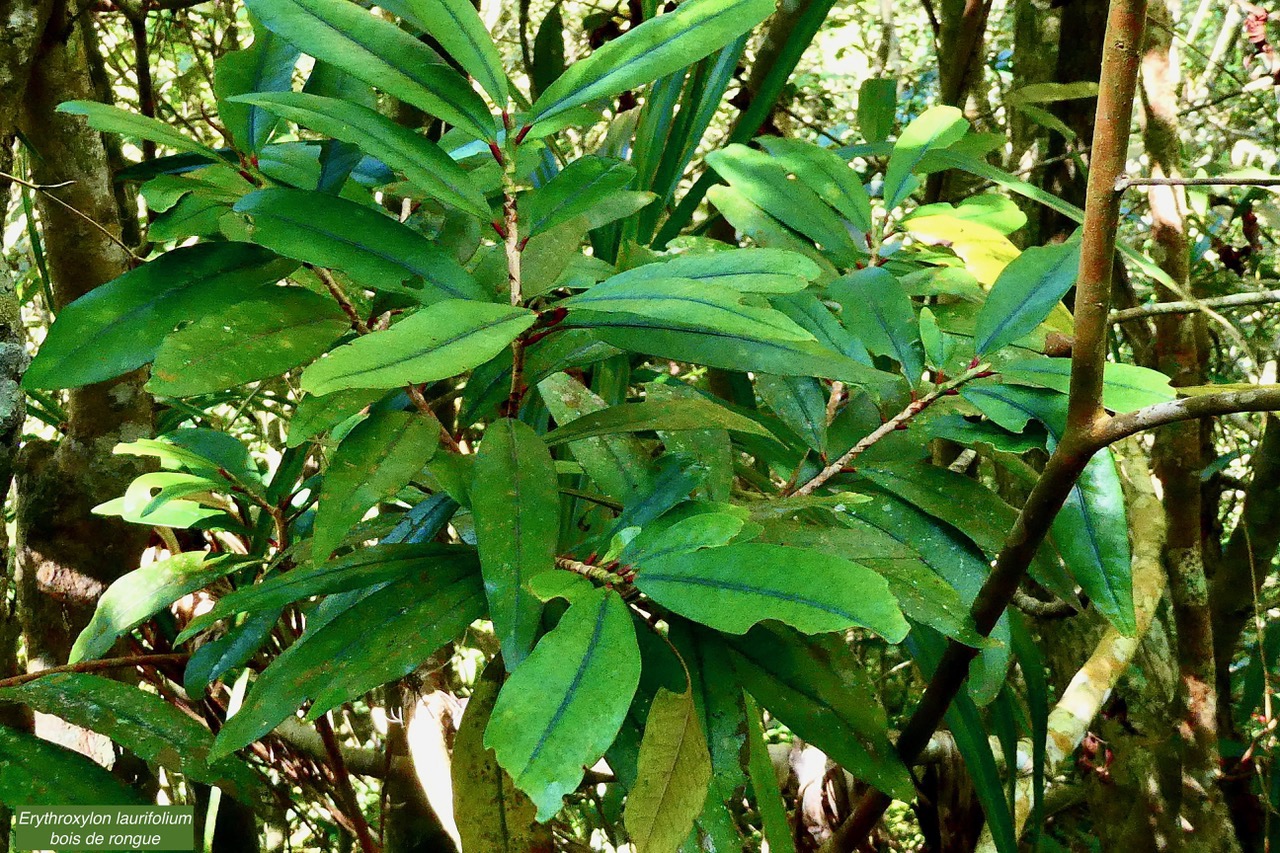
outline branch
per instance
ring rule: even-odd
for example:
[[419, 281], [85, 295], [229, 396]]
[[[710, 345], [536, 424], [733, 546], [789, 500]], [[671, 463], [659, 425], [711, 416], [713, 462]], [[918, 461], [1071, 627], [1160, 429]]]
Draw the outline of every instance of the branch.
[[150, 666], [155, 667], [170, 663], [185, 663], [190, 656], [186, 653], [164, 653], [86, 661], [73, 664], [51, 667], [36, 672], [0, 679], [0, 689], [19, 686], [52, 674], [65, 673], [89, 673], [135, 666]]
[[1237, 293], [1194, 301], [1186, 300], [1163, 302], [1112, 311], [1109, 319], [1111, 323], [1122, 323], [1153, 316], [1197, 312], [1209, 308], [1240, 307], [1280, 303], [1280, 290], [1264, 290], [1266, 291]]
[[1186, 420], [1244, 412], [1266, 412], [1280, 410], [1280, 385], [1267, 385], [1241, 390], [1235, 390], [1189, 397], [1152, 405], [1138, 410], [1113, 417], [1098, 430], [1095, 437], [1096, 447], [1100, 448], [1142, 431]]
[[[1074, 675], [1048, 718], [1044, 773], [1046, 777], [1055, 776], [1081, 742], [1110, 692], [1128, 667], [1153, 620], [1166, 584], [1162, 561], [1165, 532], [1165, 519], [1162, 505], [1153, 488], [1145, 454], [1135, 453], [1118, 454], [1128, 500], [1130, 529], [1133, 540], [1131, 572], [1133, 582], [1136, 629], [1135, 636], [1127, 638], [1112, 626], [1107, 629], [1089, 658]], [[1014, 805], [1015, 835], [1020, 835], [1030, 815], [1034, 798], [1033, 777], [1024, 775], [1017, 781]], [[977, 848], [977, 853], [994, 853], [995, 847], [988, 825]], [[1021, 741], [1018, 753], [1033, 751], [1029, 741]], [[1014, 767], [1023, 764], [1019, 755]]]
[[1132, 187], [1173, 186], [1224, 186], [1269, 187], [1280, 186], [1280, 177], [1244, 177], [1238, 178], [1216, 177], [1150, 177], [1146, 178], [1122, 176], [1115, 181], [1114, 189], [1118, 194]]
[[[1066, 431], [1024, 505], [988, 577], [970, 610], [977, 631], [986, 637], [1013, 598], [1030, 563], [1081, 472], [1099, 446], [1095, 437], [1107, 417], [1102, 407], [1101, 394], [1107, 351], [1108, 313], [1118, 225], [1120, 195], [1114, 187], [1125, 168], [1147, 5], [1146, 0], [1112, 0], [1108, 18], [1094, 141], [1085, 210], [1084, 231], [1077, 288], [1071, 382]], [[926, 746], [967, 676], [968, 666], [979, 650], [951, 641], [915, 711], [905, 727], [896, 747], [900, 757], [908, 767]], [[891, 802], [890, 796], [874, 789], [868, 792], [822, 850], [850, 853], [862, 845]]]

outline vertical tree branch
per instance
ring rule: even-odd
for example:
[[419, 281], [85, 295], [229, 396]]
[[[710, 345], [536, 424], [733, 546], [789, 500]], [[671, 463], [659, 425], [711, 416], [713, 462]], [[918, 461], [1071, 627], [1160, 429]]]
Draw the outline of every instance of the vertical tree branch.
[[[1146, 0], [1113, 0], [1108, 20], [1097, 121], [1086, 205], [1080, 272], [1077, 284], [1076, 318], [1067, 430], [1032, 490], [970, 611], [979, 634], [988, 635], [1016, 592], [1028, 566], [1079, 475], [1098, 447], [1097, 436], [1106, 418], [1101, 400], [1111, 282], [1120, 205], [1114, 182], [1123, 174], [1136, 89], [1139, 58], [1147, 8]], [[968, 666], [978, 650], [951, 641], [917, 708], [903, 730], [896, 749], [909, 766], [926, 746], [967, 676]], [[823, 850], [850, 853], [860, 846], [891, 802], [888, 796], [874, 789], [866, 795]]]

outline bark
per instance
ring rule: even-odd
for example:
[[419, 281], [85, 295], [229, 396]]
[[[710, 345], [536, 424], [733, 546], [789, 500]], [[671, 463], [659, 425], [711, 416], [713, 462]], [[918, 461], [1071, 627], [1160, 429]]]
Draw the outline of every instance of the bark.
[[[1218, 762], [1217, 700], [1213, 638], [1206, 579], [1200, 472], [1205, 462], [1205, 421], [1187, 420], [1158, 430], [1153, 453], [1156, 473], [1162, 483], [1168, 532], [1165, 559], [1176, 627], [1180, 690], [1178, 703], [1182, 788], [1178, 811], [1189, 833], [1183, 838], [1188, 849], [1212, 851], [1238, 850], [1217, 782]], [[1142, 89], [1144, 104], [1144, 139], [1154, 178], [1180, 174], [1181, 150], [1177, 113], [1179, 72], [1178, 57], [1169, 34], [1172, 15], [1163, 2], [1152, 5], [1152, 18], [1165, 25], [1150, 26], [1142, 66]], [[1161, 316], [1156, 319], [1156, 363], [1177, 386], [1203, 384], [1208, 344], [1203, 314]], [[1190, 252], [1185, 223], [1186, 197], [1182, 187], [1153, 186], [1148, 193], [1158, 263], [1185, 292], [1189, 287]], [[1176, 295], [1161, 288], [1161, 299], [1172, 299]]]
[[[112, 455], [114, 445], [150, 434], [152, 405], [142, 389], [142, 374], [69, 392], [67, 402], [68, 420], [62, 440], [55, 445], [38, 442], [26, 445], [17, 459], [16, 589], [30, 671], [66, 662], [69, 647], [90, 616], [99, 595], [111, 581], [136, 567], [147, 536], [146, 529], [91, 514], [92, 507], [120, 494], [142, 467], [130, 458]], [[31, 148], [36, 183], [70, 185], [36, 194], [56, 309], [128, 270], [129, 256], [88, 219], [117, 236], [122, 228], [104, 141], [80, 119], [54, 112], [61, 101], [94, 98], [87, 44], [92, 19], [80, 6], [44, 1], [18, 8], [8, 20], [20, 20], [32, 46], [23, 63], [6, 63], [5, 89], [18, 94], [18, 102], [4, 108]], [[109, 744], [72, 731], [55, 719], [37, 715], [36, 732], [110, 761]], [[47, 196], [54, 192], [61, 204]]]

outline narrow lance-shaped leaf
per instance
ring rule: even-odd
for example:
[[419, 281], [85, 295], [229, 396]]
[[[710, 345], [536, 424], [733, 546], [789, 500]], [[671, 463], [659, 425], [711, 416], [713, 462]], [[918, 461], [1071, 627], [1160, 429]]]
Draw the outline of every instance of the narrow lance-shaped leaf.
[[263, 288], [260, 294], [238, 303], [235, 310], [226, 314], [211, 313], [170, 334], [159, 347], [147, 389], [154, 394], [179, 397], [211, 393], [279, 375], [318, 357], [350, 329], [350, 322], [334, 300], [301, 287]]
[[401, 100], [483, 139], [493, 139], [498, 128], [483, 100], [454, 69], [439, 61], [437, 54], [419, 40], [392, 23], [383, 20], [347, 0], [248, 0], [247, 7], [265, 26], [295, 44], [305, 45], [308, 53], [335, 66]]
[[345, 437], [335, 453], [322, 480], [311, 551], [315, 560], [325, 560], [350, 530], [374, 504], [398, 491], [410, 482], [435, 453], [438, 439], [438, 423], [415, 412], [383, 411], [372, 414]]
[[536, 316], [532, 311], [518, 307], [459, 300], [445, 300], [418, 311], [386, 330], [371, 333], [337, 349], [303, 372], [302, 389], [320, 395], [351, 388], [391, 388], [412, 383], [424, 383], [454, 376], [490, 360], [535, 322]]
[[567, 166], [548, 183], [524, 194], [518, 202], [521, 222], [520, 233], [525, 237], [536, 235], [583, 214], [618, 191], [628, 188], [635, 176], [635, 168], [621, 161], [590, 155], [575, 160]]
[[369, 108], [342, 100], [295, 92], [238, 96], [231, 100], [263, 107], [280, 116], [322, 134], [357, 145], [363, 151], [404, 174], [410, 183], [431, 197], [487, 220], [490, 216], [490, 209], [484, 195], [460, 166], [434, 142]]
[[1029, 248], [1005, 267], [994, 283], [977, 317], [974, 344], [976, 352], [981, 355], [994, 351], [1021, 338], [1041, 324], [1076, 281], [1080, 257], [1080, 242], [1073, 240], [1061, 244]]
[[844, 159], [832, 151], [807, 142], [779, 137], [761, 137], [760, 144], [784, 166], [861, 231], [868, 232], [872, 229], [872, 215], [870, 198], [857, 174]]
[[341, 703], [413, 671], [446, 643], [457, 637], [484, 612], [484, 589], [474, 565], [459, 564], [418, 572], [387, 585], [349, 605], [318, 627], [309, 626], [301, 638], [277, 657], [255, 681], [239, 711], [229, 719], [217, 736], [210, 760], [226, 755], [264, 736], [311, 698], [310, 720]]
[[69, 101], [58, 105], [57, 112], [84, 116], [95, 130], [148, 140], [213, 161], [222, 160], [221, 155], [216, 151], [181, 134], [162, 121], [108, 104], [89, 101]]
[[758, 622], [774, 619], [808, 633], [839, 631], [856, 625], [868, 628], [894, 643], [902, 640], [909, 628], [883, 578], [869, 569], [831, 555], [782, 546], [753, 543], [743, 543], [638, 560], [637, 587], [660, 604], [692, 620], [728, 633], [742, 634]]
[[748, 727], [748, 767], [751, 786], [763, 824], [763, 833], [771, 851], [776, 850], [780, 853], [795, 853], [795, 843], [773, 763], [764, 739], [760, 710], [751, 696], [747, 694], [745, 698]]
[[665, 853], [678, 848], [688, 835], [705, 802], [712, 772], [706, 737], [698, 717], [691, 689], [679, 694], [660, 687], [650, 707], [639, 752], [637, 780], [628, 794], [624, 814], [625, 825], [637, 853]]
[[555, 464], [545, 444], [529, 426], [511, 419], [501, 419], [487, 428], [475, 464], [470, 492], [482, 573], [495, 632], [500, 640], [507, 669], [514, 671], [533, 649], [542, 605], [525, 585], [536, 575], [553, 570], [560, 525], [560, 504]]
[[404, 0], [404, 9], [411, 13], [413, 22], [421, 27], [469, 74], [476, 79], [500, 109], [505, 109], [508, 101], [507, 79], [498, 50], [486, 29], [476, 7], [468, 0]]
[[226, 53], [215, 64], [215, 91], [219, 101], [218, 115], [242, 151], [255, 154], [267, 143], [276, 124], [275, 117], [259, 107], [228, 101], [232, 96], [258, 92], [287, 91], [291, 88], [293, 71], [300, 52], [297, 46], [273, 33], [253, 20], [254, 39], [250, 47]]
[[[1103, 405], [1114, 412], [1131, 412], [1146, 406], [1174, 400], [1185, 388], [1171, 388], [1169, 377], [1163, 373], [1136, 365], [1109, 363], [1105, 367], [1103, 391]], [[1003, 365], [999, 371], [1004, 382], [1042, 387], [1066, 393], [1069, 387], [1071, 364], [1068, 358], [1035, 358], [1021, 360]]]
[[953, 106], [935, 106], [925, 111], [905, 128], [893, 148], [885, 174], [883, 192], [886, 208], [891, 211], [899, 205], [909, 193], [913, 184], [909, 179], [926, 154], [935, 149], [945, 148], [962, 138], [970, 126], [961, 111]]
[[640, 653], [628, 608], [614, 591], [594, 590], [577, 598], [554, 629], [543, 637], [527, 660], [503, 685], [484, 737], [485, 746], [494, 750], [500, 764], [537, 805], [537, 820], [547, 822], [561, 809], [563, 796], [578, 788], [586, 768], [599, 759], [615, 739], [640, 680]]
[[499, 766], [493, 751], [484, 746], [484, 733], [489, 723], [504, 675], [502, 659], [499, 654], [486, 666], [469, 698], [453, 744], [451, 765], [452, 771], [454, 815], [464, 850], [487, 851], [491, 853], [542, 853], [553, 850], [551, 827], [536, 822], [536, 809], [532, 801], [515, 786], [510, 776]]
[[105, 805], [142, 805], [142, 795], [124, 784], [109, 771], [86, 756], [33, 735], [0, 725], [0, 754], [6, 757], [0, 763], [0, 802], [19, 804], [58, 806], [77, 805], [101, 807]]
[[348, 273], [356, 282], [371, 289], [410, 295], [424, 303], [450, 298], [490, 301], [477, 281], [458, 264], [452, 255], [420, 234], [378, 209], [319, 192], [274, 187], [248, 194], [237, 202], [233, 209], [250, 217], [250, 239], [287, 257]]
[[199, 244], [175, 249], [95, 289], [62, 309], [24, 376], [23, 385], [28, 388], [70, 388], [114, 378], [151, 361], [164, 338], [181, 322], [224, 311], [287, 275], [296, 265], [252, 244], [223, 242]]
[[913, 385], [920, 381], [923, 370], [923, 352], [918, 325], [910, 298], [898, 280], [883, 267], [871, 267], [847, 275], [828, 285], [828, 294], [841, 304], [843, 324], [856, 334], [872, 353], [892, 357], [898, 362], [905, 377]]
[[689, 399], [619, 404], [598, 412], [591, 412], [557, 428], [544, 437], [549, 446], [596, 436], [639, 431], [682, 431], [720, 428], [743, 433], [772, 437], [772, 433], [755, 421], [708, 400], [694, 397]]
[[740, 248], [697, 254], [680, 255], [631, 269], [617, 275], [613, 280], [633, 281], [680, 278], [722, 285], [742, 293], [793, 293], [802, 290], [820, 275], [821, 269], [814, 261], [798, 253], [775, 249], [755, 248]]
[[227, 556], [205, 559], [210, 554], [201, 551], [177, 554], [136, 569], [113, 582], [103, 594], [89, 623], [77, 638], [69, 656], [69, 663], [98, 658], [111, 649], [116, 640], [186, 594], [199, 590], [243, 564]]
[[543, 92], [530, 110], [529, 122], [535, 135], [546, 135], [566, 125], [565, 113], [575, 108], [646, 84], [695, 62], [724, 46], [768, 17], [774, 10], [773, 0], [688, 0], [673, 11], [650, 19], [598, 49], [587, 58], [574, 64]]

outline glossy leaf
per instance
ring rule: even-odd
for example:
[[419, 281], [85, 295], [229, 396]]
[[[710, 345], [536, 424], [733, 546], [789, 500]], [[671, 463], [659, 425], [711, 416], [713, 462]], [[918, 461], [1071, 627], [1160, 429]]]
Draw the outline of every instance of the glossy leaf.
[[218, 152], [181, 134], [162, 121], [109, 104], [90, 101], [67, 101], [58, 105], [57, 112], [86, 117], [90, 126], [96, 130], [155, 142], [182, 152], [186, 152], [215, 162], [223, 159]]
[[284, 188], [272, 188], [251, 193], [236, 203], [234, 210], [249, 217], [251, 240], [282, 255], [320, 266], [342, 270], [366, 288], [410, 295], [425, 304], [449, 297], [488, 301], [488, 296], [452, 255], [429, 241], [424, 236], [374, 208], [322, 193]]
[[138, 792], [124, 784], [110, 772], [84, 755], [25, 732], [0, 725], [0, 779], [0, 801], [14, 804], [66, 806], [144, 805], [143, 798]]
[[219, 101], [218, 118], [231, 133], [241, 152], [256, 153], [267, 143], [276, 125], [276, 118], [259, 107], [230, 101], [230, 97], [249, 93], [287, 91], [291, 89], [293, 72], [300, 52], [298, 47], [268, 30], [255, 20], [253, 24], [254, 38], [249, 47], [227, 53], [215, 62], [215, 92]]
[[392, 543], [365, 548], [332, 560], [296, 567], [283, 574], [274, 574], [259, 582], [242, 587], [218, 599], [212, 608], [193, 619], [174, 641], [180, 643], [196, 635], [217, 621], [242, 612], [280, 611], [284, 606], [310, 597], [373, 587], [437, 566], [444, 568], [456, 565], [476, 567], [475, 554], [469, 547], [434, 544], [414, 544]]
[[210, 760], [215, 760], [261, 738], [310, 699], [309, 718], [313, 719], [341, 703], [413, 671], [443, 645], [457, 637], [484, 612], [484, 591], [478, 572], [471, 566], [452, 564], [447, 567], [436, 566], [390, 583], [349, 605], [317, 627], [310, 626], [300, 639], [279, 655], [255, 681], [239, 711], [228, 720], [217, 736]]
[[868, 628], [896, 644], [907, 634], [908, 626], [883, 578], [867, 568], [831, 555], [776, 545], [742, 543], [692, 552], [646, 558], [638, 562], [637, 587], [656, 602], [690, 619], [728, 633], [741, 634], [763, 620], [777, 620], [807, 633], [835, 631], [857, 625]]
[[863, 233], [872, 230], [872, 215], [870, 198], [857, 174], [844, 159], [831, 150], [809, 143], [781, 137], [762, 137], [758, 142], [786, 168]]
[[614, 591], [597, 590], [576, 600], [553, 630], [543, 637], [525, 662], [504, 683], [485, 734], [484, 745], [494, 750], [500, 765], [510, 773], [516, 785], [534, 800], [540, 822], [548, 821], [561, 809], [563, 796], [578, 788], [586, 768], [599, 759], [616, 737], [641, 677], [639, 649], [628, 608]]
[[639, 752], [637, 778], [628, 795], [624, 815], [625, 825], [637, 853], [663, 853], [676, 849], [689, 834], [705, 802], [712, 772], [706, 737], [699, 720], [691, 689], [679, 695], [660, 687], [650, 707]]
[[404, 0], [404, 8], [412, 14], [414, 23], [419, 25], [471, 76], [475, 79], [501, 109], [505, 109], [508, 101], [507, 79], [500, 56], [475, 7], [467, 0]]
[[177, 397], [205, 394], [276, 376], [316, 359], [350, 328], [350, 321], [334, 301], [301, 287], [263, 288], [259, 294], [239, 302], [234, 311], [207, 315], [169, 335], [157, 351], [147, 390], [158, 395]]
[[412, 383], [425, 383], [454, 376], [490, 360], [533, 324], [536, 316], [526, 309], [502, 305], [450, 299], [441, 301], [415, 312], [386, 330], [373, 332], [335, 350], [303, 372], [302, 389], [318, 395], [353, 388], [391, 388]]
[[1076, 281], [1080, 257], [1079, 241], [1069, 241], [1061, 244], [1029, 248], [1007, 266], [993, 285], [977, 317], [974, 346], [979, 355], [995, 351], [1033, 331], [1050, 313]]
[[806, 236], [838, 258], [851, 259], [858, 251], [844, 224], [818, 195], [804, 183], [790, 180], [782, 162], [764, 153], [739, 144], [734, 144], [707, 154], [707, 163], [749, 201], [793, 230]]
[[773, 715], [798, 736], [822, 749], [854, 776], [900, 799], [913, 797], [914, 786], [888, 738], [886, 719], [868, 678], [852, 649], [839, 635], [804, 636], [782, 626], [757, 626], [743, 638], [726, 638], [725, 646], [740, 684]]
[[969, 123], [958, 108], [950, 106], [936, 106], [928, 109], [906, 127], [895, 144], [886, 169], [882, 193], [886, 208], [891, 211], [904, 201], [911, 188], [909, 179], [927, 153], [933, 150], [946, 148], [960, 139], [968, 131]]
[[115, 378], [152, 360], [163, 339], [180, 323], [221, 312], [286, 276], [296, 264], [280, 260], [269, 251], [246, 243], [210, 243], [175, 249], [97, 288], [62, 309], [23, 378], [24, 388], [71, 388]]
[[434, 51], [396, 25], [375, 16], [347, 0], [248, 0], [247, 7], [266, 27], [294, 44], [305, 45], [308, 53], [386, 92], [482, 139], [494, 139], [497, 126], [482, 99], [456, 71], [439, 61]]
[[566, 114], [571, 110], [646, 84], [695, 62], [721, 48], [768, 17], [774, 10], [773, 0], [690, 0], [670, 12], [650, 19], [597, 49], [588, 57], [573, 64], [542, 93], [532, 107], [527, 122], [533, 126], [532, 133], [538, 137], [552, 132], [572, 122]]
[[312, 545], [313, 559], [325, 560], [350, 530], [373, 505], [397, 492], [418, 474], [435, 453], [438, 441], [438, 423], [415, 412], [380, 411], [357, 425], [343, 440], [334, 454], [321, 484]]
[[205, 551], [182, 553], [148, 564], [125, 575], [112, 583], [102, 595], [89, 623], [79, 634], [69, 656], [69, 663], [99, 658], [111, 649], [116, 640], [183, 596], [201, 589], [244, 564], [228, 556], [212, 557]]
[[873, 353], [891, 357], [898, 362], [905, 377], [913, 385], [920, 381], [923, 370], [923, 354], [918, 324], [910, 298], [895, 277], [882, 267], [871, 267], [847, 275], [828, 285], [828, 293], [841, 304], [843, 323], [859, 337], [864, 345]]
[[215, 785], [243, 802], [252, 803], [265, 788], [250, 768], [236, 759], [227, 758], [212, 760], [209, 755], [213, 737], [207, 728], [161, 698], [128, 684], [88, 673], [54, 673], [20, 686], [0, 690], [0, 701], [19, 702], [39, 712], [54, 715], [72, 724], [98, 732], [143, 759], [181, 773], [190, 779]]
[[514, 671], [532, 651], [539, 626], [541, 603], [527, 589], [526, 584], [537, 575], [554, 569], [560, 522], [560, 504], [555, 464], [546, 445], [529, 426], [509, 418], [488, 425], [476, 459], [470, 491], [473, 516], [490, 615], [508, 669]]
[[[310, 129], [358, 146], [365, 152], [405, 175], [409, 182], [428, 196], [487, 220], [491, 214], [487, 201], [467, 173], [435, 143], [373, 110], [355, 103], [303, 93], [290, 92], [241, 96], [232, 100], [261, 107]], [[364, 17], [368, 15], [344, 0], [325, 0], [348, 6]]]
[[822, 454], [826, 452], [827, 433], [826, 414], [826, 399], [819, 381], [811, 377], [783, 377], [760, 374], [755, 377], [755, 389], [766, 405], [815, 453]]
[[795, 843], [772, 759], [765, 743], [760, 711], [749, 694], [746, 698], [746, 714], [748, 725], [748, 766], [751, 785], [761, 819], [764, 839], [768, 842], [770, 851], [776, 850], [780, 853], [795, 853]]
[[553, 849], [551, 827], [536, 822], [536, 808], [528, 796], [516, 787], [509, 774], [501, 768], [492, 750], [484, 746], [484, 733], [492, 715], [504, 674], [502, 661], [499, 655], [485, 668], [467, 701], [465, 712], [453, 742], [451, 767], [452, 773], [454, 815], [464, 850], [480, 850], [495, 853], [547, 853]]
[[308, 394], [299, 401], [289, 422], [287, 447], [296, 447], [358, 414], [387, 393], [384, 389], [352, 389], [321, 396]]
[[[1103, 390], [1103, 404], [1107, 409], [1117, 412], [1130, 412], [1147, 406], [1174, 400], [1183, 389], [1170, 387], [1168, 375], [1136, 365], [1109, 363], [1105, 367]], [[1068, 392], [1071, 366], [1070, 358], [1039, 358], [1021, 360], [1003, 365], [1000, 369], [1002, 379], [1006, 382], [1049, 388], [1064, 393]]]
[[790, 293], [803, 290], [809, 282], [817, 279], [821, 271], [817, 264], [803, 255], [778, 249], [748, 248], [724, 250], [706, 253], [678, 255], [628, 270], [614, 277], [614, 281], [632, 281], [679, 278], [722, 285], [742, 293]]
[[587, 155], [571, 162], [548, 183], [521, 196], [519, 200], [520, 230], [521, 237], [529, 237], [546, 231], [585, 213], [620, 190], [628, 188], [635, 176], [635, 169], [625, 162], [591, 155]]
[[868, 78], [860, 84], [857, 111], [858, 126], [865, 142], [876, 143], [884, 142], [891, 134], [895, 123], [897, 102], [897, 80], [890, 78]]
[[596, 436], [645, 431], [681, 431], [718, 428], [749, 434], [772, 437], [769, 431], [756, 422], [725, 407], [700, 397], [676, 401], [649, 401], [634, 403], [624, 403], [584, 415], [557, 428], [545, 436], [546, 443], [551, 446]]

